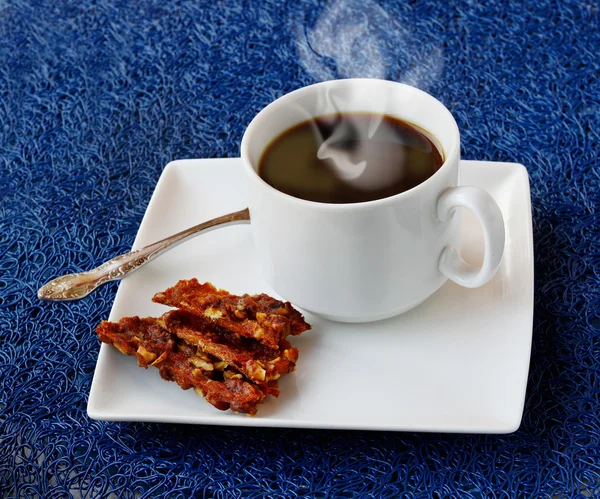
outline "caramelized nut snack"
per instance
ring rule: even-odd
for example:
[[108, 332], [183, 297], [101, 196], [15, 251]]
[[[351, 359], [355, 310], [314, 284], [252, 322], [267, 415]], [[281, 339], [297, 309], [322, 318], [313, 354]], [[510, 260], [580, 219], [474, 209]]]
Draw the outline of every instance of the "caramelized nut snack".
[[301, 314], [288, 303], [284, 303], [264, 294], [235, 296], [208, 283], [200, 285], [196, 278], [178, 283], [164, 292], [155, 294], [153, 301], [180, 308], [165, 313], [161, 318], [126, 317], [115, 323], [104, 321], [96, 328], [100, 341], [113, 345], [124, 354], [137, 357], [139, 365], [146, 368], [150, 366], [157, 367], [163, 379], [176, 382], [184, 390], [192, 388], [218, 409], [223, 410], [230, 408], [234, 411], [254, 416], [258, 405], [268, 395], [279, 396], [278, 378], [295, 370], [298, 352], [286, 338], [289, 334], [297, 335], [310, 328]]
[[241, 296], [232, 295], [224, 290], [219, 290], [210, 283], [200, 284], [196, 278], [189, 280], [181, 280], [174, 286], [154, 296], [152, 301], [181, 309], [197, 315], [218, 326], [229, 330], [243, 337], [255, 339], [273, 349], [279, 350], [281, 340], [285, 338], [290, 334], [297, 335], [310, 328], [300, 313], [294, 309], [289, 302], [282, 302], [264, 294], [251, 296], [246, 294]]
[[[230, 408], [234, 411], [254, 415], [257, 411], [257, 407], [264, 399], [267, 393], [278, 395], [277, 381], [270, 382], [263, 388], [245, 380], [241, 374], [232, 370], [224, 369], [217, 374], [214, 369], [213, 359], [202, 354], [197, 355], [197, 348], [183, 342], [160, 326], [155, 318], [126, 317], [115, 323], [104, 321], [97, 327], [97, 334], [102, 342], [112, 344], [123, 353], [137, 357], [139, 365], [146, 368], [150, 365], [158, 368], [162, 378], [168, 381], [174, 381], [185, 390], [192, 388], [218, 409], [223, 410]], [[213, 367], [208, 368], [209, 362]]]

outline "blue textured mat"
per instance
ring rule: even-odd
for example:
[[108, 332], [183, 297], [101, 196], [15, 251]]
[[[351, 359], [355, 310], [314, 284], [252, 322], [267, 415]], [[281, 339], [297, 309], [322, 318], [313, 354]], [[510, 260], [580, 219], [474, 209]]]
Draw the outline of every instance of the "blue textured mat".
[[[600, 497], [600, 171], [598, 166], [600, 117], [600, 21], [597, 1], [467, 2], [382, 2], [383, 8], [372, 0], [320, 3], [276, 2], [129, 2], [127, 8], [114, 1], [31, 2], [0, 0], [0, 496], [7, 497], [150, 497], [301, 497]], [[149, 424], [116, 424], [88, 420], [85, 408], [99, 345], [92, 328], [108, 315], [117, 284], [106, 286], [89, 299], [67, 305], [40, 303], [35, 294], [39, 285], [56, 275], [86, 269], [129, 249], [161, 169], [172, 159], [235, 156], [244, 127], [261, 107], [283, 93], [326, 77], [383, 76], [425, 88], [443, 101], [455, 115], [463, 135], [463, 158], [522, 162], [529, 169], [533, 199], [536, 263], [536, 289], [533, 351], [525, 413], [520, 431], [508, 436], [493, 436], [237, 429]]]

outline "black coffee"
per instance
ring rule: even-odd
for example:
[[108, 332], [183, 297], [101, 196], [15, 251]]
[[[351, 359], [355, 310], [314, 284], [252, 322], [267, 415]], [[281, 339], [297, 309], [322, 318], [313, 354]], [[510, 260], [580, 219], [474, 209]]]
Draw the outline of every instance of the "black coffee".
[[323, 116], [294, 126], [277, 137], [266, 149], [259, 163], [259, 175], [269, 184], [278, 190], [300, 199], [328, 203], [355, 203], [385, 198], [409, 190], [432, 176], [443, 164], [443, 157], [425, 131], [391, 116], [368, 113], [343, 113], [329, 116]]

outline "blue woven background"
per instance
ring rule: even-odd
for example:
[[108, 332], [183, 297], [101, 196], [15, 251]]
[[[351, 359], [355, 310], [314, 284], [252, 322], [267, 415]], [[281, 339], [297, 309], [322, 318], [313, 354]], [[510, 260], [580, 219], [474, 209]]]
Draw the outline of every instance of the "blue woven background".
[[[381, 497], [552, 498], [600, 497], [600, 145], [600, 6], [596, 0], [475, 1], [363, 1], [253, 2], [126, 2], [102, 0], [35, 2], [0, 0], [0, 496], [5, 497], [166, 497]], [[442, 100], [453, 112], [462, 131], [464, 158], [522, 162], [531, 176], [536, 264], [535, 318], [531, 367], [523, 424], [513, 435], [495, 436], [246, 429], [90, 421], [86, 414], [86, 403], [99, 346], [92, 329], [108, 315], [117, 285], [107, 285], [89, 299], [69, 304], [47, 304], [36, 300], [36, 289], [54, 275], [91, 268], [129, 249], [162, 168], [172, 159], [236, 156], [244, 127], [265, 104], [288, 91], [327, 77], [380, 76], [421, 86]]]

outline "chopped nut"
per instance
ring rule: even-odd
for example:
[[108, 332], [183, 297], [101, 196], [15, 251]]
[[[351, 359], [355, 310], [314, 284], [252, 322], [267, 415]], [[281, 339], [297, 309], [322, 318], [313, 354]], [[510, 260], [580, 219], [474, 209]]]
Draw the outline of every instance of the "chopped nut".
[[224, 379], [241, 379], [243, 378], [242, 374], [236, 373], [235, 373], [232, 371], [228, 370], [223, 372]]
[[125, 345], [121, 345], [117, 343], [114, 343], [114, 346], [122, 353], [126, 355], [128, 355], [129, 354]]
[[283, 358], [290, 361], [294, 362], [296, 361], [298, 356], [296, 351], [293, 349], [287, 349], [283, 351]]
[[258, 340], [264, 336], [265, 331], [262, 327], [258, 326], [257, 326], [254, 332], [254, 338]]
[[247, 318], [247, 316], [246, 312], [238, 310], [237, 309], [234, 313], [234, 314], [238, 319], [243, 320]]
[[157, 366], [163, 362], [165, 361], [169, 354], [169, 352], [167, 351], [165, 351], [150, 365], [155, 366]]
[[272, 321], [268, 320], [270, 316], [265, 313], [260, 313], [260, 312], [256, 314], [256, 319], [257, 323], [264, 327], [269, 328], [275, 328], [275, 326]]
[[205, 393], [202, 389], [198, 387], [194, 387], [194, 389], [195, 393], [202, 397], [205, 397]]
[[195, 366], [195, 367], [203, 369], [205, 371], [213, 371], [214, 368], [212, 363], [205, 361], [205, 360], [195, 356], [195, 357], [190, 357], [189, 362]]
[[282, 315], [288, 315], [289, 312], [287, 308], [281, 307], [276, 312], [277, 314]]
[[229, 365], [227, 362], [223, 361], [219, 361], [214, 364], [214, 369], [218, 370], [219, 371], [224, 371]]
[[246, 363], [246, 368], [249, 374], [252, 379], [256, 379], [262, 381], [264, 381], [266, 377], [266, 372], [263, 365], [258, 361], [253, 361], [251, 360]]
[[206, 361], [207, 362], [211, 362], [211, 360], [208, 356], [201, 348], [197, 348], [196, 354], [194, 355], [199, 358]]
[[140, 345], [137, 350], [137, 352], [147, 363], [151, 363], [153, 361], [157, 358], [156, 354], [147, 350], [142, 346]]
[[242, 303], [238, 303], [237, 308], [237, 310], [242, 311], [246, 310], [245, 309], [245, 307]]
[[205, 310], [204, 315], [214, 320], [221, 318], [224, 314], [222, 312], [212, 307], [209, 307]]

